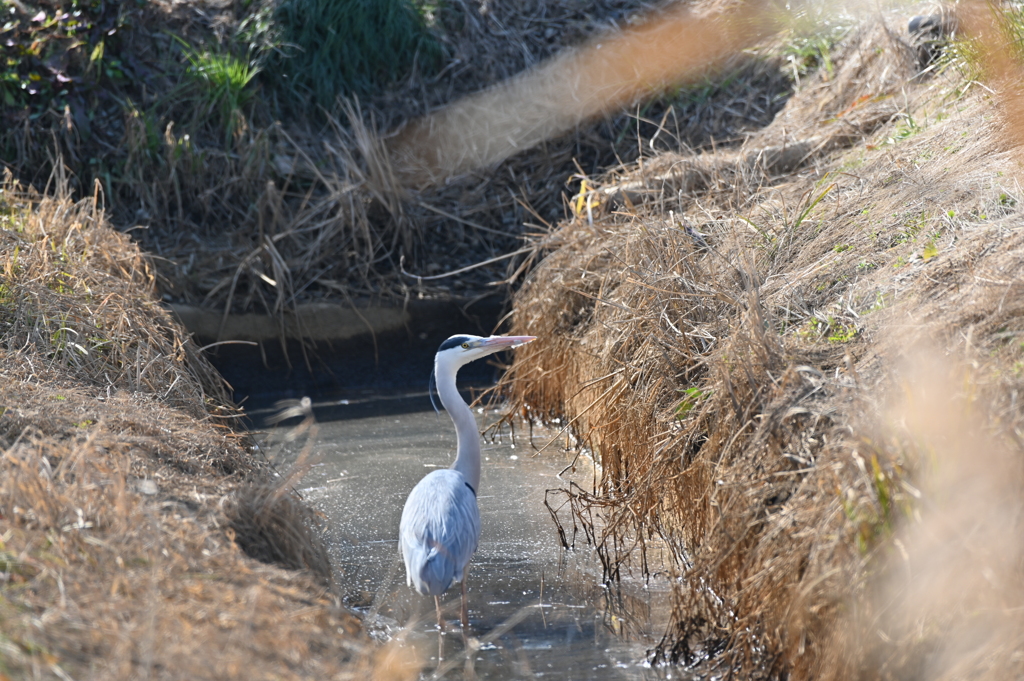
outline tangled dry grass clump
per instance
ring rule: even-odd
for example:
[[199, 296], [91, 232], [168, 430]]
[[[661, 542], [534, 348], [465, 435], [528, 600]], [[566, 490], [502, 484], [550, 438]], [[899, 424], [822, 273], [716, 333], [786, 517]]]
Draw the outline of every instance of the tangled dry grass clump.
[[[206, 417], [206, 408], [229, 403], [227, 388], [214, 369], [181, 333], [155, 300], [154, 278], [149, 263], [127, 236], [108, 229], [98, 192], [90, 199], [74, 202], [66, 192], [66, 182], [56, 177], [57, 195], [47, 199], [16, 184], [8, 172], [1, 191], [2, 252], [6, 254], [0, 296], [0, 323], [7, 350], [46, 357], [65, 368], [71, 378], [88, 386], [157, 394], [167, 405], [191, 412], [194, 417]], [[82, 306], [69, 303], [80, 299]]]
[[[271, 472], [245, 434], [228, 427], [236, 412], [225, 400], [225, 386], [200, 351], [153, 298], [153, 269], [129, 239], [111, 228], [95, 199], [75, 202], [59, 189], [54, 197], [42, 197], [8, 182], [0, 191], [0, 538], [0, 677], [21, 678], [129, 679], [146, 678], [363, 678], [378, 671], [385, 678], [410, 678], [416, 667], [414, 655], [399, 660], [370, 646], [358, 623], [330, 591], [330, 567], [318, 535], [317, 518], [286, 485], [271, 483]], [[247, 557], [269, 544], [277, 553], [257, 557], [293, 568], [289, 571]]]
[[[602, 473], [593, 488], [567, 487], [554, 511], [564, 528], [583, 528], [600, 553], [607, 577], [667, 575], [675, 586], [672, 624], [652, 656], [742, 678], [1009, 678], [1020, 675], [1021, 597], [1019, 523], [1024, 484], [1021, 468], [1021, 284], [1017, 275], [1024, 260], [1015, 161], [1000, 132], [999, 98], [964, 80], [952, 61], [942, 73], [922, 76], [897, 18], [886, 17], [859, 27], [832, 56], [834, 66], [805, 81], [774, 121], [736, 152], [668, 155], [626, 172], [592, 179], [574, 204], [577, 213], [543, 243], [545, 257], [516, 296], [513, 333], [528, 333], [541, 339], [521, 350], [507, 382], [515, 401], [536, 419], [561, 421], [594, 456]], [[795, 147], [801, 151], [782, 164], [778, 155]]]

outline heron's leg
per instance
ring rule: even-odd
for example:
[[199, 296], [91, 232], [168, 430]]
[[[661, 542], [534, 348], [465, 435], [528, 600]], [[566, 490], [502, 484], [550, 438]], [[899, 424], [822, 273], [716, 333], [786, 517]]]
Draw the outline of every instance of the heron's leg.
[[441, 604], [439, 596], [435, 596], [435, 604], [439, 631], [443, 633], [445, 630], [444, 620], [443, 620]]
[[468, 565], [461, 583], [461, 624], [464, 637], [469, 627], [468, 615], [467, 596], [466, 584], [468, 576]]

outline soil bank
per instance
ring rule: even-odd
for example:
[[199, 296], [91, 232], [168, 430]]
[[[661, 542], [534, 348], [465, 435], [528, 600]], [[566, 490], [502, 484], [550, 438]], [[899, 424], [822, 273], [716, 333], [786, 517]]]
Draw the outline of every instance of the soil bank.
[[225, 678], [281, 679], [411, 678], [417, 662], [370, 643], [333, 591], [316, 517], [293, 493], [288, 478], [275, 478], [250, 436], [233, 425], [240, 414], [230, 404], [226, 387], [195, 345], [155, 299], [152, 272], [136, 246], [110, 227], [92, 199], [76, 203], [62, 195], [45, 199], [9, 183], [0, 190], [0, 629], [0, 678], [162, 679]]
[[1021, 512], [1024, 496], [1021, 393], [1024, 236], [1019, 178], [1017, 81], [994, 79], [980, 87], [986, 47], [949, 42], [943, 62], [931, 64], [907, 32], [908, 15], [893, 12], [860, 24], [830, 55], [830, 66], [805, 79], [770, 125], [750, 136], [741, 148], [660, 154], [606, 176], [588, 177], [570, 218], [536, 246], [543, 259], [515, 296], [513, 333], [540, 337], [518, 353], [508, 384], [520, 408], [540, 420], [559, 420], [596, 458], [604, 475], [592, 488], [565, 487], [559, 522], [587, 527], [612, 579], [626, 569], [646, 571], [645, 556], [652, 548], [672, 554], [675, 612], [654, 659], [696, 666], [699, 673], [744, 678], [1009, 678], [1021, 676], [1024, 588], [1019, 569]]

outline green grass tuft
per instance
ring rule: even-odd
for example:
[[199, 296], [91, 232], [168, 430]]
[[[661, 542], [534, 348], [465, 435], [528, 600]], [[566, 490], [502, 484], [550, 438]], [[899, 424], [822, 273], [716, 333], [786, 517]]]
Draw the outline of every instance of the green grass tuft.
[[808, 8], [798, 13], [791, 19], [792, 26], [790, 34], [782, 47], [782, 54], [790, 66], [789, 71], [793, 80], [798, 84], [803, 76], [819, 68], [824, 68], [830, 78], [833, 74], [834, 66], [831, 55], [833, 49], [851, 29], [851, 25], [812, 8]]
[[256, 94], [253, 81], [259, 70], [258, 66], [240, 59], [228, 53], [201, 52], [182, 42], [188, 65], [185, 72], [187, 80], [195, 87], [199, 94], [197, 105], [201, 119], [217, 114], [228, 138], [237, 130], [244, 117], [243, 111]]

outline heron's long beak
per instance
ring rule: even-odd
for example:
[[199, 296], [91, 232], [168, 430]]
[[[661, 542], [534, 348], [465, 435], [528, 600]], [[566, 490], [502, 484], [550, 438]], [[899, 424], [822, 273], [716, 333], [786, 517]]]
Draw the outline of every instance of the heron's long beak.
[[536, 337], [530, 336], [491, 336], [480, 341], [479, 347], [492, 348], [496, 350], [506, 348], [514, 348], [536, 340]]

